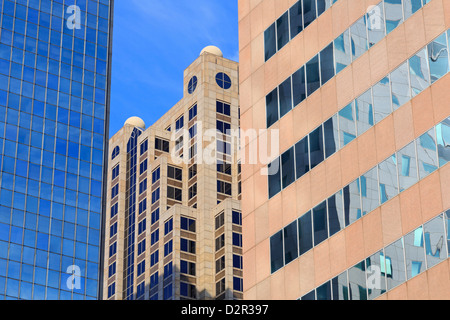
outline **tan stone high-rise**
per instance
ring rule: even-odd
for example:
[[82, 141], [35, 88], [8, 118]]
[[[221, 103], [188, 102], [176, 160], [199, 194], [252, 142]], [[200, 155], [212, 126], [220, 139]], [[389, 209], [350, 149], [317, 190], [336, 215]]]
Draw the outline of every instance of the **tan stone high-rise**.
[[[161, 300], [196, 299], [242, 299], [242, 220], [240, 208], [240, 168], [238, 150], [232, 147], [229, 129], [239, 129], [238, 63], [224, 58], [220, 50], [215, 47], [206, 47], [200, 55], [184, 72], [184, 97], [148, 130], [140, 118], [129, 118], [123, 127], [110, 140], [110, 159], [108, 169], [108, 192], [105, 243], [104, 284], [104, 299], [157, 299]], [[214, 138], [210, 140], [203, 139], [208, 129], [214, 133]]]
[[[450, 299], [450, 164], [450, 76], [449, 72], [450, 0], [239, 0], [241, 129], [269, 129], [274, 135], [279, 130], [279, 157], [272, 158], [270, 164], [242, 164], [242, 196], [244, 263], [244, 299]], [[269, 166], [276, 173], [267, 177], [261, 171]], [[250, 141], [242, 142], [242, 147], [249, 151]]]

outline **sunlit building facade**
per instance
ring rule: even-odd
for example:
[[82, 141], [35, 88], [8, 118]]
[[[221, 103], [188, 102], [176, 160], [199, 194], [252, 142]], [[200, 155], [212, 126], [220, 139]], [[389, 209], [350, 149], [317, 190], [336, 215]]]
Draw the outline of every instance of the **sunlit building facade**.
[[[105, 240], [103, 298], [110, 300], [182, 300], [243, 299], [242, 260], [242, 220], [240, 202], [240, 171], [238, 145], [239, 134], [232, 140], [231, 130], [239, 129], [238, 63], [224, 58], [222, 53], [217, 47], [206, 47], [193, 63], [185, 70], [183, 80], [183, 98], [160, 119], [147, 128], [143, 120], [136, 117], [129, 118], [120, 130], [111, 137], [108, 170]], [[208, 131], [213, 134], [205, 140]]]
[[102, 228], [103, 176], [106, 160], [103, 155], [108, 143], [110, 54], [113, 0], [0, 0], [0, 64], [0, 182], [0, 299], [70, 300], [93, 299], [100, 297], [101, 243]]
[[[278, 134], [279, 154], [266, 163], [242, 165], [242, 197], [244, 256], [244, 299], [353, 300], [392, 299], [450, 299], [449, 256], [450, 222], [450, 107], [449, 76], [450, 2], [443, 0], [312, 0], [290, 1], [263, 0], [259, 1], [239, 1], [241, 129], [267, 129]], [[269, 169], [270, 175], [264, 175], [260, 169]], [[248, 151], [250, 143], [241, 146]]]

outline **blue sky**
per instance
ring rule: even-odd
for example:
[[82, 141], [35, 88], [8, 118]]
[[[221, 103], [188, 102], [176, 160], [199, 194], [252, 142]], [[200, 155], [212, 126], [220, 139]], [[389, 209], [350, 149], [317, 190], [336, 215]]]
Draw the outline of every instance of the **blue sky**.
[[237, 0], [116, 0], [115, 4], [113, 42], [110, 137], [116, 133], [123, 125], [127, 118], [134, 116], [142, 117], [148, 127], [152, 124], [181, 99], [183, 94], [183, 72], [198, 56], [201, 50], [208, 45], [218, 46], [224, 52], [224, 57], [238, 61], [238, 23]]

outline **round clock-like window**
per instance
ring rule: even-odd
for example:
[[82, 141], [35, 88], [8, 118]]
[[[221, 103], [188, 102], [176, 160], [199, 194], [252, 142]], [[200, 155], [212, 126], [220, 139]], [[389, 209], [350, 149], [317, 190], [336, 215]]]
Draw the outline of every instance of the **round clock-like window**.
[[221, 72], [216, 75], [216, 82], [219, 86], [220, 87], [227, 90], [228, 89], [231, 87], [231, 81], [230, 77], [226, 74]]
[[197, 86], [197, 82], [198, 80], [196, 76], [195, 76], [191, 78], [188, 84], [188, 93], [190, 94], [194, 93], [195, 90]]

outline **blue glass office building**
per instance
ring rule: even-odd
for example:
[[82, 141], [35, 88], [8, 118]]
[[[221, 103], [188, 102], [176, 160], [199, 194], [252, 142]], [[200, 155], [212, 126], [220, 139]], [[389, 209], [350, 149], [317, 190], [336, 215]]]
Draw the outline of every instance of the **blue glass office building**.
[[113, 0], [0, 0], [0, 165], [0, 299], [98, 299], [100, 287], [102, 219], [103, 181], [105, 166], [104, 152], [108, 141], [110, 50]]

